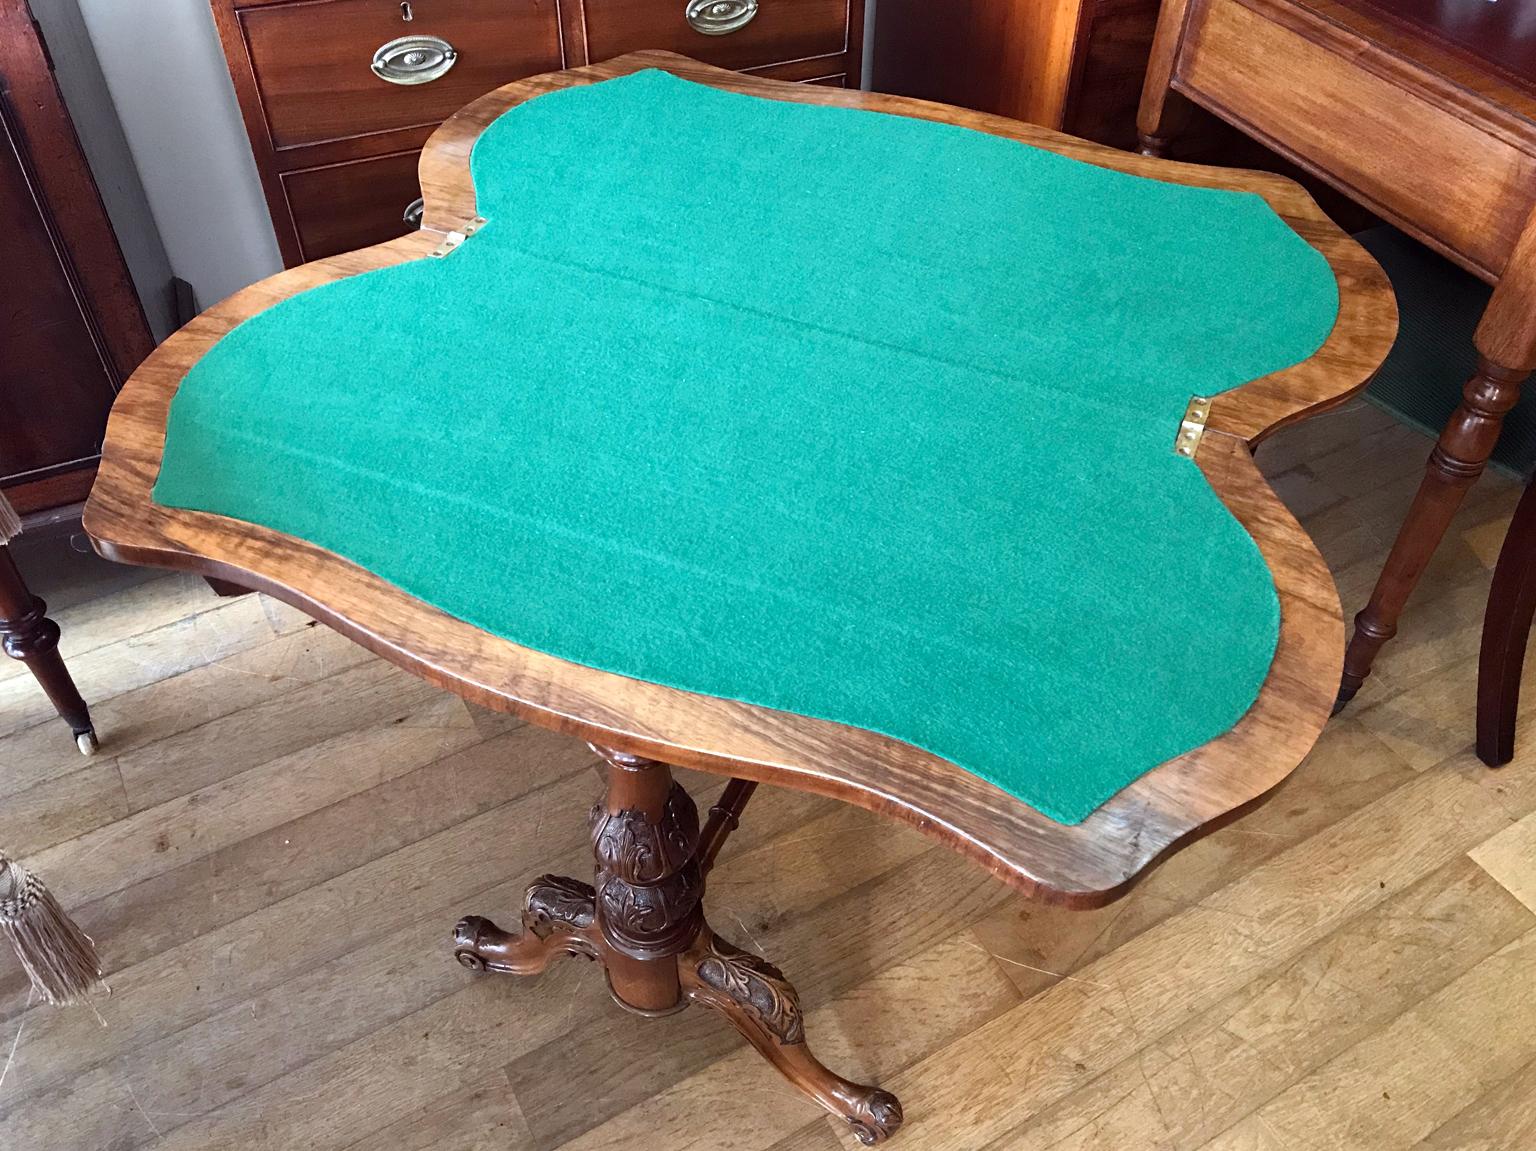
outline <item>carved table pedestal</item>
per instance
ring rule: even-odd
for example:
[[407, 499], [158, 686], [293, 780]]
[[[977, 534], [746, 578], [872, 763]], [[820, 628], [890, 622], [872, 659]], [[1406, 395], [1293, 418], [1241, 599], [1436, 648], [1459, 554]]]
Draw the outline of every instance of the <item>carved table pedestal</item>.
[[584, 956], [604, 965], [611, 996], [625, 1010], [652, 1017], [675, 1013], [692, 1002], [718, 1011], [795, 1086], [831, 1113], [847, 1121], [862, 1144], [880, 1143], [901, 1125], [903, 1110], [891, 1093], [844, 1079], [821, 1064], [807, 1047], [798, 995], [776, 966], [717, 937], [704, 920], [702, 900], [708, 870], [756, 785], [733, 779], [701, 836], [696, 806], [665, 764], [592, 744], [608, 765], [607, 796], [593, 808], [590, 818], [595, 859], [594, 885], [559, 876], [541, 876], [526, 891], [520, 934], [509, 933], [483, 917], [468, 916], [455, 927], [454, 944], [457, 961], [474, 970], [519, 975], [539, 974], [560, 955]]

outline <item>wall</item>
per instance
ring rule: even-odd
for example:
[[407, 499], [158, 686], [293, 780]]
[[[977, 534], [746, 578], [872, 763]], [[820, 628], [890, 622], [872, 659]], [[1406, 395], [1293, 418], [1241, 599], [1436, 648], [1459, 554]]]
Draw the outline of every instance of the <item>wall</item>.
[[876, 20], [876, 8], [880, 0], [865, 0], [865, 51], [863, 51], [863, 66], [859, 74], [864, 78], [861, 87], [867, 92], [880, 91], [874, 82], [874, 20]]
[[133, 156], [153, 218], [174, 273], [191, 283], [200, 306], [207, 307], [249, 283], [281, 269], [280, 257], [207, 0], [71, 0], [78, 5]]
[[29, 0], [54, 65], [55, 76], [118, 241], [154, 335], [161, 340], [177, 326], [170, 283], [172, 271], [130, 149], [75, 0]]

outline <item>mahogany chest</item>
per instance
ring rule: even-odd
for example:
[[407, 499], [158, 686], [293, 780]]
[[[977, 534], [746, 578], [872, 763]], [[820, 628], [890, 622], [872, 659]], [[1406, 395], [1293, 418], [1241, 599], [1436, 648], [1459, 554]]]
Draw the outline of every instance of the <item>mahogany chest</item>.
[[800, 82], [858, 86], [864, 0], [210, 0], [285, 264], [290, 266], [390, 239], [417, 227], [420, 210], [417, 165], [420, 148], [441, 121], [465, 104], [498, 86], [529, 75], [595, 62], [638, 49], [663, 48], [735, 70]]

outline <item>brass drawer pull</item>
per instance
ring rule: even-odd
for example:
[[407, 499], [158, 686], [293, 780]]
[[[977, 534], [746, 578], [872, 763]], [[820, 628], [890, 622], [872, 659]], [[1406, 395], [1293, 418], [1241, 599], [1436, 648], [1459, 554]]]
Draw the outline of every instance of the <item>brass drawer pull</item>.
[[402, 85], [424, 84], [437, 79], [450, 70], [456, 61], [458, 52], [447, 41], [435, 36], [415, 35], [395, 39], [383, 45], [374, 53], [371, 69], [379, 78], [393, 84]]
[[705, 35], [716, 36], [725, 35], [741, 29], [753, 20], [758, 12], [759, 0], [689, 0], [685, 12], [686, 21], [697, 31]]
[[403, 213], [402, 219], [404, 223], [414, 228], [420, 229], [424, 212], [424, 201], [423, 197], [418, 197], [407, 206]]

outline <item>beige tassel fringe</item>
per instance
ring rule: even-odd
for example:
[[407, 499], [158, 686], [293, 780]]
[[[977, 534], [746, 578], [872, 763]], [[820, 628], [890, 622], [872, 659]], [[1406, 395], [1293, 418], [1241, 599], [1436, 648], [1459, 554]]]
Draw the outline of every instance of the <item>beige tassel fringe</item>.
[[4, 495], [0, 492], [0, 544], [4, 544], [21, 533], [22, 527], [19, 516]]
[[8, 936], [35, 989], [46, 1003], [64, 1007], [88, 1000], [94, 991], [107, 991], [93, 941], [74, 923], [41, 881], [21, 864], [0, 852], [0, 928]]

